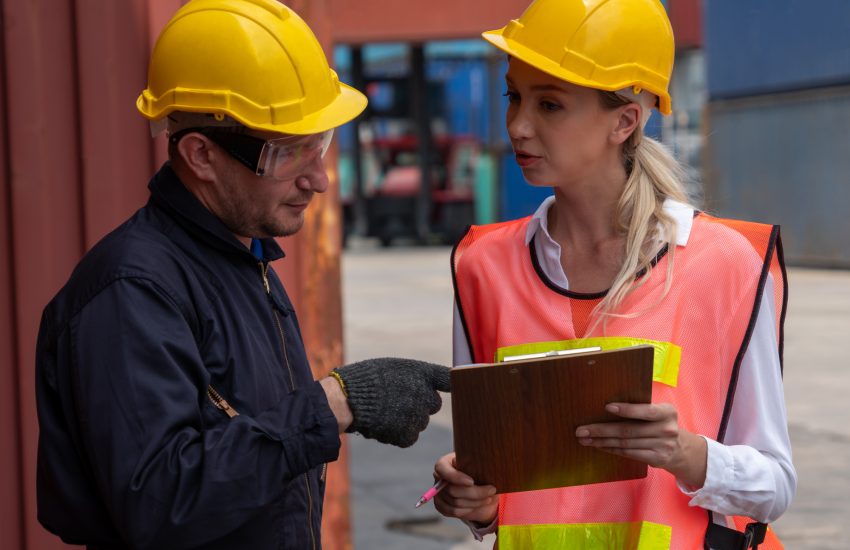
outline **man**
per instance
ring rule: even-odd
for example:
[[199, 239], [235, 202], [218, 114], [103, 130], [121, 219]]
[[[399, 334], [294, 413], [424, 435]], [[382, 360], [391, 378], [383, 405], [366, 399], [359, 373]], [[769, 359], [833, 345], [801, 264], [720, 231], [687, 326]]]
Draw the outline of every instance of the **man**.
[[337, 368], [328, 379], [313, 381], [292, 304], [268, 263], [283, 256], [273, 237], [297, 233], [312, 195], [328, 188], [322, 160], [334, 128], [356, 117], [367, 104], [364, 95], [338, 82], [312, 32], [294, 12], [273, 0], [193, 0], [177, 12], [160, 36], [152, 56], [148, 86], [136, 104], [155, 130], [168, 128], [170, 161], [150, 180], [150, 202], [86, 254], [63, 289], [45, 309], [37, 346], [37, 392], [40, 429], [38, 464], [38, 510], [40, 523], [67, 542], [95, 548], [318, 548], [326, 463], [338, 458], [340, 432], [349, 431], [402, 447], [412, 444], [441, 404], [437, 390], [448, 391], [447, 368], [403, 359], [375, 359]]

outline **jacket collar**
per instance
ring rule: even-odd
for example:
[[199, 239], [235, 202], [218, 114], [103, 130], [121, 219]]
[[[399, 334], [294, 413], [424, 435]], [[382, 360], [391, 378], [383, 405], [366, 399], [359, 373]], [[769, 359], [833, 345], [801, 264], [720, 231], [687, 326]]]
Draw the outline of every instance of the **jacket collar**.
[[[203, 206], [198, 200], [183, 184], [174, 172], [169, 162], [166, 162], [150, 181], [148, 187], [151, 193], [151, 201], [171, 215], [178, 224], [199, 239], [225, 253], [241, 255], [255, 263], [256, 259], [248, 248], [243, 245], [217, 217]], [[263, 260], [267, 262], [282, 258], [285, 254], [273, 238], [265, 238], [261, 240], [263, 251]]]

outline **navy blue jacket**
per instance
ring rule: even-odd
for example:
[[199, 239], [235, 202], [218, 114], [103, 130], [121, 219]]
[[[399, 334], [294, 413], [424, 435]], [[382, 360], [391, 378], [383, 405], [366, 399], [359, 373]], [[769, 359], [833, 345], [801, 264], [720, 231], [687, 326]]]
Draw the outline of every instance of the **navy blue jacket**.
[[[41, 524], [67, 542], [98, 548], [319, 549], [325, 463], [337, 459], [340, 445], [337, 424], [321, 387], [312, 378], [292, 304], [272, 269], [267, 269], [268, 292], [262, 275], [266, 268], [184, 187], [167, 163], [151, 181], [149, 203], [86, 254], [65, 286], [44, 310], [38, 341], [36, 377], [38, 418], [40, 427], [37, 476], [38, 516]], [[210, 386], [240, 414], [232, 418], [207, 395]], [[262, 241], [265, 262], [284, 254], [272, 239]]]

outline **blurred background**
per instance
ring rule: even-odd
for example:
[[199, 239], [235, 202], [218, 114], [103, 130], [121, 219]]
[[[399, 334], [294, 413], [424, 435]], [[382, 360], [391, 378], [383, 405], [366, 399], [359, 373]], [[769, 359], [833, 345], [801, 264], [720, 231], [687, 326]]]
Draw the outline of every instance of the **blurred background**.
[[[379, 355], [406, 355], [450, 363], [452, 293], [448, 248], [468, 226], [527, 216], [550, 191], [526, 185], [514, 160], [504, 128], [504, 56], [477, 37], [519, 16], [529, 0], [294, 0], [285, 2], [309, 22], [342, 79], [369, 94], [370, 106], [360, 118], [338, 131], [328, 167], [333, 189], [313, 202], [303, 232], [282, 241], [288, 257], [276, 265], [297, 308], [316, 377], [343, 362]], [[693, 192], [707, 210], [718, 215], [781, 224], [791, 289], [786, 340], [786, 398], [800, 484], [797, 501], [775, 527], [788, 548], [849, 548], [850, 538], [841, 528], [850, 514], [850, 367], [844, 347], [850, 327], [850, 4], [846, 0], [665, 0], [678, 43], [672, 86], [673, 115], [652, 117], [647, 130], [690, 166]], [[0, 0], [0, 385], [0, 549], [60, 549], [64, 546], [36, 523], [34, 349], [40, 313], [86, 250], [146, 201], [146, 181], [166, 158], [163, 138], [151, 139], [147, 124], [135, 111], [134, 100], [145, 85], [147, 58], [160, 29], [185, 0]], [[413, 503], [430, 483], [433, 461], [452, 448], [450, 402], [412, 449], [399, 450], [347, 436], [340, 460], [331, 471], [323, 531], [325, 548], [478, 548], [461, 524], [440, 519], [431, 506], [413, 511]]]

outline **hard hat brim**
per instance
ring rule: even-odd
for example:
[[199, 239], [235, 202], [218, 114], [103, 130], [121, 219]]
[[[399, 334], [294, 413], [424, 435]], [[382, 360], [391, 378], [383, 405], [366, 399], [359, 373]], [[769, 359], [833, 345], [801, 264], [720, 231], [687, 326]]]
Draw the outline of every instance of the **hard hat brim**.
[[295, 121], [276, 124], [268, 119], [264, 120], [251, 120], [235, 109], [227, 109], [190, 101], [164, 101], [166, 108], [156, 109], [158, 99], [149, 97], [149, 93], [146, 89], [137, 99], [137, 108], [144, 117], [150, 120], [158, 120], [175, 111], [223, 114], [252, 129], [282, 134], [301, 135], [320, 133], [340, 126], [352, 120], [362, 113], [368, 102], [366, 96], [352, 87], [340, 82], [339, 93], [328, 105]]
[[[340, 94], [326, 107], [305, 117], [300, 121], [277, 125], [272, 125], [256, 129], [266, 130], [285, 134], [302, 135], [320, 133], [346, 124], [361, 114], [366, 108], [368, 101], [365, 95], [351, 86], [340, 82]], [[240, 121], [249, 126], [254, 127], [246, 122]]]
[[[616, 91], [635, 84], [631, 82], [618, 82], [603, 86], [598, 82], [587, 79], [555, 63], [546, 57], [519, 43], [503, 36], [504, 29], [500, 29], [482, 33], [482, 37], [495, 47], [543, 72], [561, 80], [580, 86], [608, 91]], [[659, 97], [658, 111], [667, 116], [671, 113], [671, 104], [669, 95], [666, 91], [654, 89], [648, 85], [643, 88]]]

